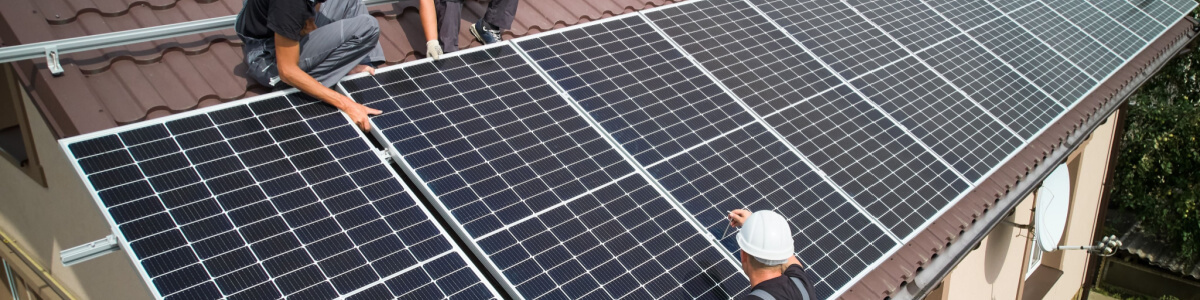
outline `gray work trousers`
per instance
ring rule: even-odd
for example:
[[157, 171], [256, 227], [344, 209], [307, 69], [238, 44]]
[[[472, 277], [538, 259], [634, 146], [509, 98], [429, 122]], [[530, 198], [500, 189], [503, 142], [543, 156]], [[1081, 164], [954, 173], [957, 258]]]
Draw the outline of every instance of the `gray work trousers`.
[[[376, 19], [368, 14], [365, 6], [358, 0], [328, 0], [322, 4], [314, 22], [317, 28], [300, 40], [300, 57], [298, 63], [299, 68], [327, 87], [332, 87], [356, 65], [380, 62], [384, 61], [384, 53], [378, 41], [379, 35], [379, 25]], [[248, 76], [264, 86], [275, 87], [279, 81], [274, 38], [259, 39], [245, 36], [241, 34], [243, 28], [240, 23], [235, 25], [235, 29], [243, 42], [243, 48]]]
[[[437, 0], [435, 4], [439, 29], [438, 35], [444, 51], [447, 53], [459, 50], [459, 34], [462, 11], [462, 0]], [[484, 21], [502, 30], [506, 30], [511, 28], [519, 2], [519, 0], [490, 0], [488, 4], [488, 8], [483, 18]]]

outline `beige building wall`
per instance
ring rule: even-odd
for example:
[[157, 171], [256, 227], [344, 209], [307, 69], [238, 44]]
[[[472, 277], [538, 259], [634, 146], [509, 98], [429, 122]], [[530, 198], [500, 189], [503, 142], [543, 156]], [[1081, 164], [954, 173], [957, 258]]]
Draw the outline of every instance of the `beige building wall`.
[[[1021, 202], [1006, 222], [1000, 224], [947, 276], [940, 291], [932, 293], [942, 299], [1072, 299], [1076, 297], [1085, 281], [1090, 255], [1083, 251], [1059, 251], [1044, 253], [1041, 264], [1027, 280], [1025, 279], [1030, 248], [1033, 242], [1030, 238], [1030, 230], [1019, 228], [1016, 224], [1031, 224], [1036, 195], [1032, 194]], [[1092, 137], [1071, 154], [1066, 161], [1072, 182], [1071, 207], [1061, 245], [1089, 245], [1094, 243], [1093, 238], [1099, 224], [1097, 217], [1103, 208], [1101, 204], [1110, 166], [1113, 145], [1117, 138], [1118, 114], [1112, 114], [1106, 123], [1097, 128]]]
[[91, 196], [54, 138], [41, 115], [26, 96], [24, 102], [36, 149], [44, 171], [48, 187], [43, 187], [8, 161], [0, 160], [0, 229], [11, 238], [40, 265], [45, 268], [78, 299], [118, 299], [127, 300], [152, 299], [151, 293], [134, 268], [128, 255], [123, 252], [116, 252], [69, 267], [63, 267], [58, 251], [96, 240], [111, 234], [112, 230], [102, 215], [98, 206]]

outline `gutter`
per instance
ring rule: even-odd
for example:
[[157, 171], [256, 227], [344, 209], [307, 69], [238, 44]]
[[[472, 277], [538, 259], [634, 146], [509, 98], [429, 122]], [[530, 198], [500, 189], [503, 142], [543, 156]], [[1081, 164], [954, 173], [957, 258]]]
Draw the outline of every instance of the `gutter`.
[[[1027, 176], [1018, 181], [1011, 191], [1000, 198], [992, 209], [987, 210], [962, 232], [958, 238], [921, 268], [923, 271], [916, 273], [914, 277], [891, 295], [890, 299], [924, 299], [972, 250], [977, 245], [1025, 198], [1035, 190], [1054, 168], [1064, 161], [1114, 112], [1119, 108], [1149, 79], [1197, 36], [1198, 22], [1190, 16], [1185, 19], [1193, 27], [1186, 34], [1186, 38], [1174, 41], [1163, 53], [1172, 53], [1168, 56], [1152, 58], [1148, 65], [1129, 79], [1128, 83], [1110, 98], [1119, 100], [1106, 102], [1075, 130], [1061, 140], [1061, 145], [1045, 155], [1043, 160], [1028, 172]], [[1155, 55], [1144, 51], [1141, 55]], [[1083, 108], [1078, 106], [1074, 109]]]

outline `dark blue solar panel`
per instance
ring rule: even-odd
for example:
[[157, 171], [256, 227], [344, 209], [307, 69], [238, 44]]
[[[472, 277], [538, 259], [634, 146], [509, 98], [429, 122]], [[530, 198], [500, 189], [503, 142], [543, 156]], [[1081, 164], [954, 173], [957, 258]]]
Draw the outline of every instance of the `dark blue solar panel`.
[[1095, 79], [1102, 80], [1122, 65], [1126, 59], [1118, 56], [1115, 52], [1099, 42], [1077, 27], [1068, 20], [1047, 6], [1039, 2], [1035, 2], [1008, 14], [1017, 22], [1089, 74]]
[[1166, 26], [1153, 18], [1140, 9], [1129, 2], [1125, 1], [1095, 0], [1085, 0], [1087, 1], [1126, 27], [1145, 40], [1150, 41], [1155, 39], [1164, 30]]
[[[627, 18], [518, 43], [557, 81], [564, 85], [570, 95], [615, 137], [681, 205], [716, 237], [730, 231], [725, 215], [731, 210], [741, 208], [776, 210], [791, 219], [799, 257], [806, 266], [820, 297], [828, 297], [897, 244], [803, 162], [800, 157], [750, 116], [744, 109], [641, 19]], [[749, 95], [755, 87], [772, 79], [797, 77], [798, 73], [770, 74], [790, 64], [808, 61], [808, 75], [822, 71], [826, 79], [834, 76], [793, 45], [791, 50], [744, 60], [722, 52], [723, 43], [736, 43], [731, 37], [749, 34], [745, 31], [724, 31], [729, 24], [766, 21], [742, 1], [708, 1], [674, 7], [649, 13], [649, 17], [680, 41], [684, 48], [709, 57], [707, 65], [743, 75], [723, 78]], [[782, 99], [820, 92], [798, 83], [777, 83], [780, 94], [759, 102], [765, 112], [773, 109], [769, 101], [786, 102]], [[661, 82], [657, 84], [620, 84], [627, 93], [594, 94], [636, 73], [643, 82]], [[738, 251], [733, 235], [726, 235], [722, 241], [730, 254]], [[646, 59], [618, 60], [619, 55], [630, 52], [642, 53]], [[753, 27], [765, 37], [778, 30], [771, 27]], [[591, 69], [594, 61], [615, 63], [602, 70]], [[610, 32], [616, 38], [614, 42], [602, 43]], [[657, 141], [657, 146], [646, 146], [642, 141]], [[642, 149], [660, 149], [651, 156]], [[705, 12], [722, 11], [721, 15], [708, 16]], [[636, 39], [638, 43], [616, 43]], [[630, 48], [624, 45], [649, 45]], [[567, 39], [571, 34], [584, 36]], [[706, 28], [695, 32], [690, 28]]]
[[1131, 58], [1138, 53], [1147, 42], [1132, 31], [1119, 23], [1094, 6], [1086, 1], [1072, 0], [1044, 0], [1042, 2], [1103, 44], [1114, 51], [1122, 60]]
[[799, 45], [786, 38], [781, 38], [784, 34], [744, 1], [732, 0], [704, 1], [647, 13], [648, 17], [670, 37], [756, 112], [760, 114], [767, 114], [788, 104], [786, 99], [811, 97], [837, 85], [840, 81]]
[[521, 297], [532, 299], [579, 298], [728, 298], [742, 293], [750, 285], [736, 265], [664, 198], [652, 185], [511, 47], [505, 45], [384, 72], [373, 78], [364, 78], [343, 83], [353, 98], [386, 111], [372, 120], [381, 136], [399, 152], [403, 162], [430, 196], [466, 234], [482, 256]]
[[935, 153], [952, 166], [970, 182], [975, 182], [1001, 163], [1023, 143], [1011, 130], [986, 113], [948, 83], [915, 59], [910, 57], [853, 81], [853, 85], [909, 130]]
[[801, 2], [790, 0], [750, 0], [755, 5], [789, 34], [812, 50], [814, 54], [824, 61], [845, 78], [852, 79], [901, 58], [905, 55], [903, 47], [895, 43], [845, 3], [839, 0], [820, 0]]
[[909, 51], [914, 52], [927, 48], [961, 33], [956, 27], [918, 0], [881, 1], [861, 0], [851, 0], [847, 1], [864, 16], [876, 24], [901, 44], [907, 47]]
[[969, 95], [999, 120], [1017, 132], [1019, 138], [1023, 140], [1030, 139], [1065, 110], [1056, 101], [1033, 85], [1018, 73], [966, 36], [959, 36], [916, 54], [941, 74]]
[[767, 116], [765, 120], [840, 186], [873, 216], [899, 237], [905, 238], [962, 193], [970, 186], [900, 129], [877, 110], [847, 87], [838, 88]]
[[[309, 299], [367, 295], [410, 296], [408, 289], [389, 289], [393, 281], [418, 275], [425, 276], [418, 284], [435, 287], [426, 296], [496, 297], [477, 272], [424, 210], [347, 119], [331, 107], [299, 94], [281, 95], [124, 130], [64, 140], [63, 145], [73, 156], [102, 206], [146, 276], [153, 291], [167, 299], [267, 299], [289, 297]], [[458, 281], [440, 280], [454, 276]]]
[[1035, 84], [1053, 96], [1063, 107], [1067, 107], [1079, 100], [1098, 83], [1081, 70], [1072, 65], [1067, 59], [1061, 56], [1048, 46], [1037, 39], [1030, 33], [1008, 18], [998, 18], [985, 25], [969, 31], [970, 36], [1028, 78]]

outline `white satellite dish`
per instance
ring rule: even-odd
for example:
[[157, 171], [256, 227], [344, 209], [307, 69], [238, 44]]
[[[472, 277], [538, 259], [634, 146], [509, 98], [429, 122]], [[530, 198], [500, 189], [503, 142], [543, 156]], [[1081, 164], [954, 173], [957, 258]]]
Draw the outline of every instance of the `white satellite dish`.
[[1069, 172], [1065, 165], [1060, 165], [1042, 182], [1042, 186], [1037, 191], [1035, 218], [1035, 235], [1037, 242], [1043, 251], [1052, 251], [1056, 249], [1064, 232], [1069, 210], [1071, 184]]

